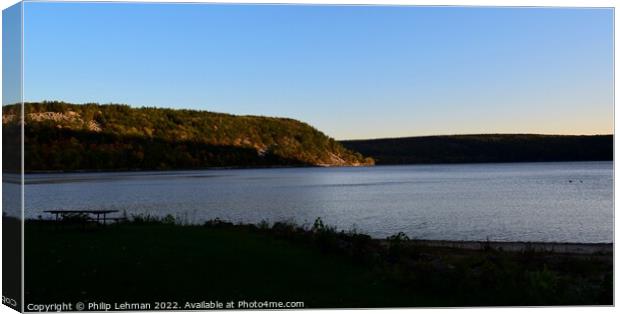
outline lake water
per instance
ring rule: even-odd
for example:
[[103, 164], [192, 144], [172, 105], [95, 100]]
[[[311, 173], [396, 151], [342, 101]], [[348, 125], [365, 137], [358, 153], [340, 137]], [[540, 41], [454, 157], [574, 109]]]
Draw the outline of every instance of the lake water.
[[172, 214], [187, 222], [198, 223], [217, 217], [234, 222], [289, 221], [310, 225], [319, 216], [327, 223], [346, 230], [353, 229], [378, 237], [385, 237], [402, 231], [413, 238], [428, 239], [521, 241], [613, 242], [613, 162], [565, 162], [561, 163], [533, 163], [383, 166], [361, 168], [306, 168], [113, 173], [49, 174], [27, 175], [25, 190], [27, 217], [49, 217], [41, 211], [52, 209], [109, 209], [162, 216]]

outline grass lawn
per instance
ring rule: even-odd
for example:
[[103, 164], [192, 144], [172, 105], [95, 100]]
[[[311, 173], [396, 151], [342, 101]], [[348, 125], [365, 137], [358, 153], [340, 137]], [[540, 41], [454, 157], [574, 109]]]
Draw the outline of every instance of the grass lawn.
[[340, 233], [320, 225], [320, 229], [306, 230], [286, 224], [276, 224], [272, 227], [220, 223], [202, 226], [185, 226], [161, 222], [121, 223], [104, 227], [98, 226], [61, 225], [42, 221], [27, 221], [25, 233], [25, 303], [90, 302], [154, 302], [173, 301], [182, 306], [187, 302], [215, 301], [224, 302], [253, 301], [304, 302], [306, 308], [335, 307], [342, 308], [379, 307], [518, 305], [613, 304], [613, 260], [611, 254], [589, 255], [531, 252], [511, 252], [416, 246], [406, 239], [397, 236], [380, 242], [364, 235]]
[[183, 302], [256, 300], [283, 301], [303, 301], [307, 307], [357, 307], [406, 305], [411, 306], [431, 304], [430, 300], [406, 293], [371, 270], [361, 265], [353, 264], [344, 257], [323, 254], [316, 248], [295, 244], [269, 236], [245, 230], [210, 228], [194, 226], [148, 225], [123, 225], [87, 230], [58, 228], [53, 226], [33, 223], [26, 226], [26, 296], [26, 303], [47, 303], [69, 301], [93, 302], [104, 301], [114, 302], [173, 301]]

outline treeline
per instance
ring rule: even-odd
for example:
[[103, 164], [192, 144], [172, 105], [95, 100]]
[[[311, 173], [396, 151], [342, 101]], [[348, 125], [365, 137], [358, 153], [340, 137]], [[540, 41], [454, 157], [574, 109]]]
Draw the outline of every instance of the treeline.
[[613, 135], [576, 136], [560, 135], [507, 134], [490, 134], [486, 135], [468, 135], [434, 136], [342, 141], [341, 142], [345, 147], [371, 157], [379, 164], [414, 164], [437, 163], [473, 163], [496, 162], [535, 162], [558, 161], [588, 161], [613, 160]]
[[[167, 109], [146, 107], [134, 108], [126, 105], [72, 104], [61, 102], [43, 102], [25, 104], [25, 171], [123, 170], [141, 170], [190, 169], [212, 167], [299, 166], [310, 165], [337, 166], [373, 164], [372, 160], [344, 147], [333, 139], [305, 123], [291, 119], [255, 116], [238, 116], [204, 111]], [[8, 130], [18, 124], [19, 106], [3, 106], [3, 127]]]

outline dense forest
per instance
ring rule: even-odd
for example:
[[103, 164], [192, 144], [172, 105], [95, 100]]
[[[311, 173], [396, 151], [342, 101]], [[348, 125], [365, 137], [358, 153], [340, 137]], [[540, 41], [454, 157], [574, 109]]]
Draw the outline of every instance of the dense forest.
[[342, 141], [343, 146], [374, 158], [377, 164], [407, 164], [430, 163], [471, 163], [494, 162], [532, 162], [555, 161], [580, 161], [613, 160], [613, 135], [577, 136], [520, 134], [487, 134], [483, 135], [468, 135], [434, 136]]
[[[323, 166], [352, 166], [373, 164], [373, 160], [345, 148], [333, 139], [305, 123], [291, 119], [256, 116], [241, 116], [203, 111], [166, 109], [145, 107], [135, 108], [126, 105], [72, 104], [61, 102], [25, 103], [25, 171], [125, 170], [137, 170], [194, 169], [210, 167]], [[3, 107], [3, 128], [8, 131], [17, 128], [20, 106], [10, 105]], [[3, 140], [8, 143], [17, 136], [13, 132], [7, 132]], [[8, 162], [3, 168], [7, 170], [16, 167]]]

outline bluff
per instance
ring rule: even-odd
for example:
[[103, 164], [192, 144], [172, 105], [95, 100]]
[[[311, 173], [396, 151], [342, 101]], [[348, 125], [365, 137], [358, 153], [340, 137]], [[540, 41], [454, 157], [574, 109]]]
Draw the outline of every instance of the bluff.
[[559, 161], [590, 161], [613, 160], [613, 135], [600, 135], [584, 136], [562, 135], [512, 134], [480, 134], [470, 135], [430, 136], [361, 140], [340, 141], [345, 147], [371, 157], [379, 164], [416, 164], [439, 163], [472, 163], [495, 162], [536, 162]]
[[[136, 108], [125, 105], [75, 104], [60, 102], [42, 102], [38, 103], [26, 103], [24, 107], [25, 125], [25, 171], [128, 170], [197, 169], [211, 167], [325, 166], [350, 166], [373, 165], [373, 160], [344, 147], [336, 141], [308, 124], [293, 119], [257, 116], [245, 116], [194, 110], [169, 109], [148, 107]], [[4, 140], [8, 143], [14, 140], [17, 133], [10, 130], [18, 129], [19, 105], [3, 106], [3, 118]]]

